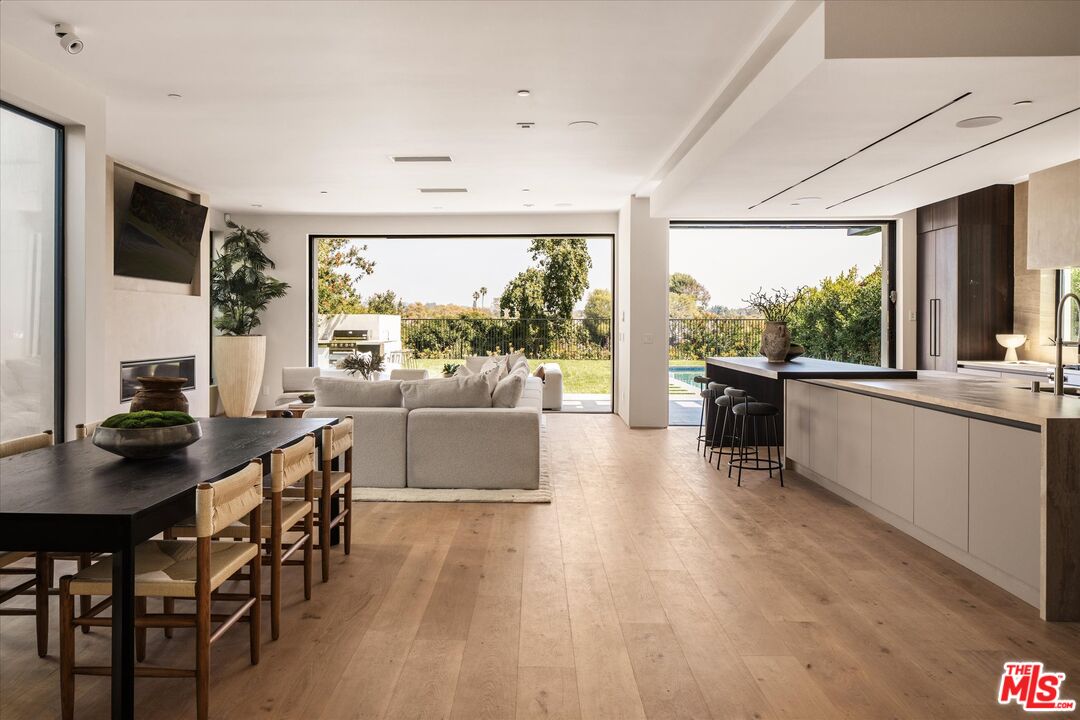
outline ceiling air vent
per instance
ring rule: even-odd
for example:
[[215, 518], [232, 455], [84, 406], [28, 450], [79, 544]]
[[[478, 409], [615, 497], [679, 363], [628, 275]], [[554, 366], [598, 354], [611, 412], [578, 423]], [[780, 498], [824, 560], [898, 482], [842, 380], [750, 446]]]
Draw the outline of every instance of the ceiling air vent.
[[420, 193], [467, 193], [467, 188], [419, 188]]
[[395, 155], [390, 157], [394, 163], [434, 163], [451, 162], [452, 158], [447, 155]]

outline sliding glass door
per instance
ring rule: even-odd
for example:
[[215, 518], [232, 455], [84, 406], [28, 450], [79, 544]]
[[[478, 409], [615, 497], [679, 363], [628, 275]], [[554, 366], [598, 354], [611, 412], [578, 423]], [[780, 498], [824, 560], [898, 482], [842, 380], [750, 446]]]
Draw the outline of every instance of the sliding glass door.
[[61, 435], [63, 416], [62, 300], [62, 178], [63, 128], [4, 103], [0, 108], [0, 441], [49, 429]]

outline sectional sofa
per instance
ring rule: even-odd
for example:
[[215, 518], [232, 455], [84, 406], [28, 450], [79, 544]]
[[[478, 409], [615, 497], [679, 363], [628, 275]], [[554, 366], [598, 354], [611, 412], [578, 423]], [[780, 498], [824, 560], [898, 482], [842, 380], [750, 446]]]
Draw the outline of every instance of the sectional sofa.
[[343, 417], [349, 415], [354, 418], [353, 486], [386, 487], [504, 489], [536, 489], [539, 485], [544, 384], [539, 377], [529, 374], [513, 407], [417, 407], [405, 397], [412, 394], [409, 383], [453, 383], [458, 380], [381, 381], [360, 389], [354, 385], [366, 381], [322, 378], [315, 381], [316, 403], [304, 417]]

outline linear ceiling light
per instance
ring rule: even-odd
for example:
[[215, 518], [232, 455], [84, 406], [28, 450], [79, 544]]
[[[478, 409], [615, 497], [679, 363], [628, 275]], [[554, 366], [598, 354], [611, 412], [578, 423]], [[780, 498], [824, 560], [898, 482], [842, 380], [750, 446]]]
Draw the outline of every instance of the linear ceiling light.
[[467, 188], [419, 188], [420, 193], [467, 193]]
[[447, 155], [395, 155], [390, 157], [394, 163], [432, 163], [451, 162], [452, 158]]

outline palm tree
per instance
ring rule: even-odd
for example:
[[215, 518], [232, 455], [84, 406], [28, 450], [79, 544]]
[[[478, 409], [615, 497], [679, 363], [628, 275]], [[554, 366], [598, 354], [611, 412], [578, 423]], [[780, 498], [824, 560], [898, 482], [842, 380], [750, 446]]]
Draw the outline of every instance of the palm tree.
[[479, 291], [481, 298], [481, 307], [485, 306], [486, 302], [486, 297], [488, 290], [486, 287], [482, 286]]
[[480, 293], [478, 291], [474, 291], [473, 296], [472, 294], [473, 300], [473, 304], [472, 306], [475, 310], [477, 307], [477, 303], [480, 297]]

